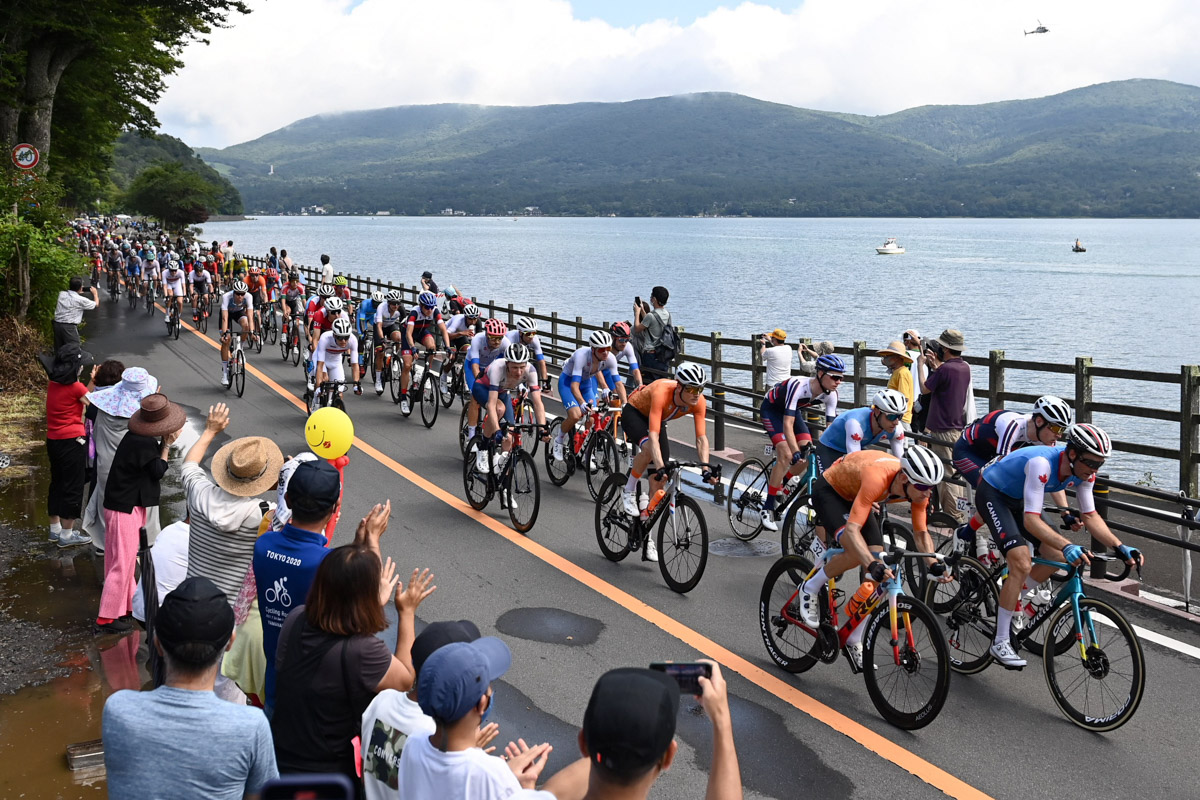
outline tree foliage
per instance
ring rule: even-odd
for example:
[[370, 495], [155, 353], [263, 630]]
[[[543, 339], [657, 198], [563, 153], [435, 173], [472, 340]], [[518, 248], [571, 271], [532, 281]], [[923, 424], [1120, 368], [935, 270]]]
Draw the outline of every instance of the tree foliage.
[[[0, 316], [9, 315], [31, 322], [45, 333], [50, 330], [58, 292], [66, 287], [71, 276], [86, 272], [85, 260], [70, 246], [74, 241], [60, 205], [63, 189], [52, 181], [35, 173], [18, 174], [8, 171], [0, 188], [0, 207], [6, 211], [0, 219]], [[8, 210], [16, 207], [15, 215]]]
[[127, 190], [137, 175], [147, 167], [167, 163], [178, 163], [187, 171], [195, 173], [214, 188], [215, 198], [208, 207], [209, 213], [227, 215], [239, 215], [244, 212], [240, 193], [230, 182], [197, 156], [187, 144], [177, 138], [162, 134], [148, 136], [135, 132], [126, 132], [119, 137], [112, 155], [111, 180], [120, 191]]
[[180, 230], [189, 225], [206, 221], [210, 215], [208, 209], [217, 201], [217, 188], [202, 177], [176, 162], [168, 162], [149, 167], [138, 174], [124, 194], [123, 201], [127, 208], [161, 220], [169, 229]]

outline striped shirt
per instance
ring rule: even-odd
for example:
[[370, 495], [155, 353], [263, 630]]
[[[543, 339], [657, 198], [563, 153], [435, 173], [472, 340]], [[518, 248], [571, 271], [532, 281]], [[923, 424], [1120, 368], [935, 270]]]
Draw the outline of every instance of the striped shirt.
[[181, 469], [181, 478], [186, 495], [190, 525], [189, 554], [187, 577], [202, 576], [211, 580], [225, 593], [232, 609], [251, 565], [259, 527], [263, 517], [262, 502], [257, 498], [243, 498], [230, 494], [216, 485], [199, 464], [185, 463]]

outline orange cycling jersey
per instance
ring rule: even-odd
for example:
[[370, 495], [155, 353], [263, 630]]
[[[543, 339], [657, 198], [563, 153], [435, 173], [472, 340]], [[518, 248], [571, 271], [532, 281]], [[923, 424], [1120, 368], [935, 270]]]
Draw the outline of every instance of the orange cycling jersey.
[[649, 423], [648, 430], [652, 432], [659, 432], [662, 424], [691, 413], [694, 417], [696, 437], [706, 436], [705, 422], [706, 410], [706, 400], [702, 394], [696, 404], [690, 407], [675, 400], [675, 391], [679, 384], [676, 380], [661, 379], [641, 386], [628, 397], [628, 404], [646, 416]]
[[[874, 450], [863, 450], [840, 457], [823, 474], [824, 479], [843, 499], [854, 502], [847, 522], [864, 525], [872, 510], [872, 504], [878, 502], [905, 502], [904, 497], [889, 497], [890, 487], [895, 477], [902, 469], [900, 461], [895, 455]], [[928, 499], [912, 504], [911, 518], [914, 531], [927, 531], [926, 517]]]
[[266, 288], [265, 279], [260, 275], [250, 275], [245, 278], [245, 282], [250, 292], [255, 293]]

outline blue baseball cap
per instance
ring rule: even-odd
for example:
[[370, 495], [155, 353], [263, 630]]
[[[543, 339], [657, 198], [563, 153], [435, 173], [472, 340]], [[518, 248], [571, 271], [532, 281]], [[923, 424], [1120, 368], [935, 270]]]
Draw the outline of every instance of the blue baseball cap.
[[471, 642], [454, 642], [438, 648], [427, 658], [420, 671], [418, 679], [418, 702], [423, 712], [436, 720], [446, 723], [453, 723], [463, 718], [486, 693], [489, 685], [503, 675], [511, 665], [511, 652], [503, 641], [495, 637], [483, 637]]

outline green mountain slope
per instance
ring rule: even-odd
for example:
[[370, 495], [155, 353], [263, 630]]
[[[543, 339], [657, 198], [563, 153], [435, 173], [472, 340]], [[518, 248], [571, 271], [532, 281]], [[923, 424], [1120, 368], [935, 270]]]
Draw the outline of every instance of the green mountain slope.
[[307, 118], [248, 143], [196, 152], [234, 182], [251, 210], [296, 212], [304, 204], [351, 212], [437, 213], [448, 206], [472, 213], [498, 213], [533, 205], [548, 213], [834, 215], [991, 215], [1200, 216], [1200, 87], [1141, 80], [1097, 85], [1046, 98], [971, 106], [929, 106], [875, 118], [813, 111], [717, 92], [610, 104], [592, 103], [521, 108], [450, 105], [402, 107]]
[[199, 175], [207, 181], [219, 187], [217, 205], [209, 211], [219, 214], [236, 215], [244, 213], [241, 195], [232, 183], [194, 153], [188, 145], [179, 139], [163, 134], [152, 137], [145, 137], [135, 132], [125, 132], [119, 137], [114, 148], [111, 175], [114, 184], [124, 193], [138, 173], [153, 164], [176, 162], [182, 164], [186, 169]]

